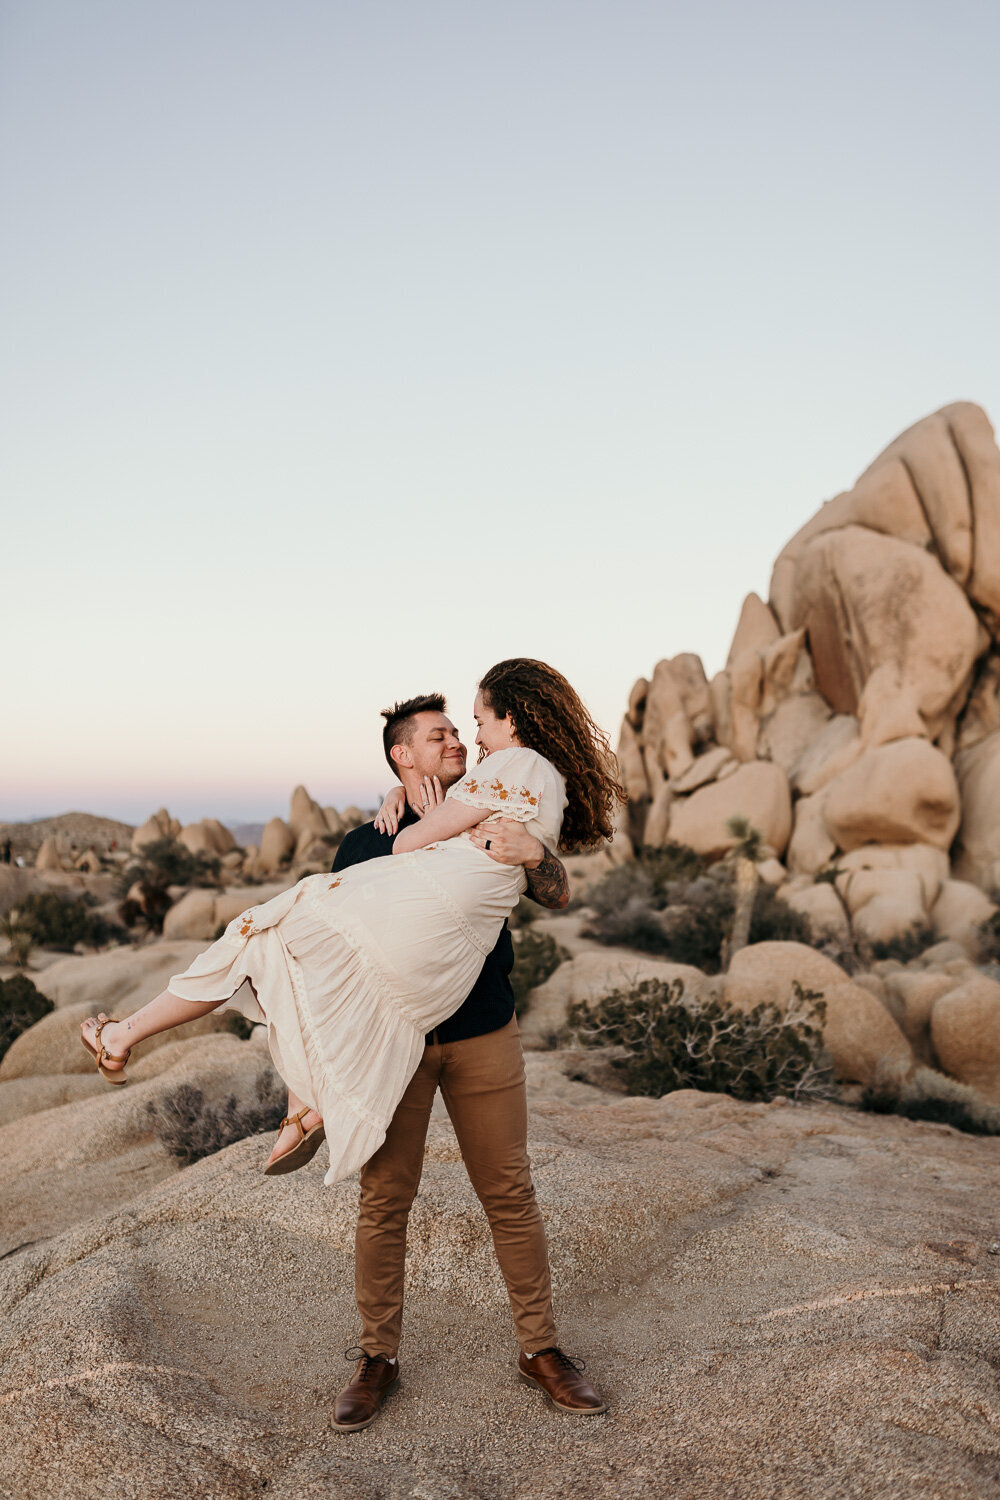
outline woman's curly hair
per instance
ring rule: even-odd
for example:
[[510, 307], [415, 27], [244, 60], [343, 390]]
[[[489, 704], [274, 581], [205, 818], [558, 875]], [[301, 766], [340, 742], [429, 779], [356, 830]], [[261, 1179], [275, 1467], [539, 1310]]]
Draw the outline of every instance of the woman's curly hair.
[[613, 836], [615, 808], [626, 801], [626, 794], [619, 780], [618, 765], [607, 740], [568, 681], [558, 671], [538, 660], [517, 657], [495, 664], [479, 683], [485, 701], [499, 719], [510, 718], [518, 742], [547, 758], [565, 778], [568, 803], [563, 818], [559, 847], [565, 853], [579, 847], [594, 847]]

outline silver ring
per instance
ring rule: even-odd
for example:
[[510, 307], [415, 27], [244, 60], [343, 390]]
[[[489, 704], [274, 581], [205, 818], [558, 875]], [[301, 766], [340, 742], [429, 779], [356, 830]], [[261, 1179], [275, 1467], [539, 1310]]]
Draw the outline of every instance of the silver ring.
[[485, 842], [485, 849], [488, 850], [491, 848], [491, 841], [488, 837]]

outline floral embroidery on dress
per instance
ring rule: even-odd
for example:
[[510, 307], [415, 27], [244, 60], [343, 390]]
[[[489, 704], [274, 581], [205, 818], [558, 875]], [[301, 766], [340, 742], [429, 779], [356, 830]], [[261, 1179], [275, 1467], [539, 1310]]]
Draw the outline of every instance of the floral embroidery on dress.
[[240, 935], [245, 938], [256, 935], [258, 935], [259, 930], [254, 925], [254, 916], [253, 909], [250, 909], [237, 919], [240, 923]]
[[337, 888], [342, 882], [342, 878], [338, 878], [330, 882], [328, 888], [330, 890]]
[[466, 779], [462, 789], [473, 795], [478, 793], [491, 794], [497, 797], [499, 801], [504, 801], [513, 796], [523, 800], [530, 806], [537, 806], [538, 798], [530, 793], [526, 787], [513, 787], [508, 790], [499, 779], [495, 778], [491, 781], [481, 782], [475, 779]]

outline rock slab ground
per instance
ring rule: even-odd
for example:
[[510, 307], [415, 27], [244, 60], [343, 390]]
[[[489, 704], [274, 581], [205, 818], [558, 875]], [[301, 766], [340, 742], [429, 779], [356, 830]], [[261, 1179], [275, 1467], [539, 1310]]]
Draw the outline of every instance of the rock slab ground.
[[[177, 1082], [254, 1074], [260, 1045], [216, 1037], [181, 1044], [131, 1087], [31, 1114], [0, 1129], [2, 1161], [32, 1155], [7, 1183], [8, 1210], [19, 1199], [17, 1233], [0, 1262], [0, 1493], [22, 1500], [166, 1500], [182, 1493], [220, 1500], [317, 1500], [348, 1495], [363, 1500], [555, 1500], [559, 1497], [675, 1497], [978, 1500], [1000, 1492], [1000, 1256], [990, 1253], [999, 1232], [1000, 1142], [833, 1105], [752, 1105], [686, 1090], [657, 1101], [617, 1097], [565, 1078], [558, 1052], [528, 1056], [534, 1176], [548, 1226], [561, 1336], [612, 1404], [607, 1416], [581, 1421], [554, 1411], [516, 1381], [510, 1316], [488, 1233], [447, 1121], [433, 1121], [422, 1187], [412, 1213], [402, 1382], [375, 1426], [355, 1436], [330, 1431], [332, 1397], [350, 1370], [341, 1353], [357, 1337], [351, 1273], [357, 1182], [323, 1188], [323, 1152], [306, 1171], [272, 1180], [260, 1174], [274, 1136], [252, 1138], [181, 1171], [142, 1126], [143, 1103]], [[88, 1191], [53, 1208], [51, 1186], [69, 1187], [77, 1154]]]

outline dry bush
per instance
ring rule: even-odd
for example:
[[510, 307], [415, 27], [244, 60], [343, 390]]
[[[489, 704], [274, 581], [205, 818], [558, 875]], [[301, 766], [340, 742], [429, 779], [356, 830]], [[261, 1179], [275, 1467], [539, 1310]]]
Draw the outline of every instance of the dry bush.
[[78, 943], [99, 948], [114, 943], [127, 943], [130, 939], [125, 927], [108, 921], [104, 915], [93, 910], [95, 902], [92, 896], [72, 897], [53, 890], [28, 895], [19, 907], [20, 915], [32, 929], [39, 945], [57, 951], [72, 953]]
[[[609, 872], [590, 892], [586, 903], [595, 913], [584, 934], [606, 944], [626, 946], [693, 966], [711, 975], [722, 967], [724, 947], [732, 932], [737, 907], [732, 866], [717, 863], [707, 875], [703, 859], [680, 845], [661, 850], [645, 851], [637, 861]], [[794, 941], [813, 945], [809, 922], [779, 898], [773, 887], [761, 882], [754, 895], [749, 942]]]
[[257, 1076], [251, 1098], [238, 1099], [234, 1094], [219, 1104], [208, 1104], [202, 1091], [191, 1085], [181, 1085], [159, 1104], [150, 1102], [147, 1107], [155, 1134], [171, 1155], [185, 1165], [217, 1152], [245, 1137], [277, 1129], [286, 1114], [287, 1090], [274, 1070], [268, 1067]]
[[515, 998], [515, 1015], [520, 1016], [526, 1008], [531, 992], [546, 981], [570, 955], [549, 935], [529, 930], [518, 931], [514, 939], [514, 963], [510, 979]]
[[915, 924], [907, 930], [883, 941], [862, 941], [857, 944], [861, 961], [866, 968], [871, 962], [894, 960], [906, 964], [919, 957], [925, 950], [940, 941], [932, 928], [925, 924]]
[[659, 1097], [680, 1087], [727, 1093], [741, 1100], [764, 1100], [782, 1096], [797, 1099], [834, 1097], [835, 1091], [830, 1060], [821, 1040], [825, 1009], [821, 996], [793, 983], [793, 996], [784, 1014], [773, 1005], [759, 1005], [749, 1012], [736, 1011], [715, 1000], [699, 1001], [687, 993], [683, 982], [649, 979], [627, 989], [617, 990], [595, 1003], [579, 1002], [570, 1009], [563, 1038], [578, 1045], [616, 1049], [608, 1058], [624, 1073], [630, 1094]]
[[4, 1056], [9, 1047], [21, 1034], [54, 1009], [53, 1002], [39, 992], [35, 985], [26, 975], [16, 974], [0, 982], [0, 1059]]

